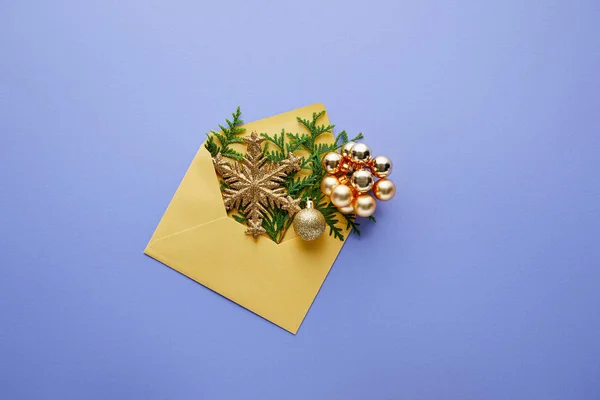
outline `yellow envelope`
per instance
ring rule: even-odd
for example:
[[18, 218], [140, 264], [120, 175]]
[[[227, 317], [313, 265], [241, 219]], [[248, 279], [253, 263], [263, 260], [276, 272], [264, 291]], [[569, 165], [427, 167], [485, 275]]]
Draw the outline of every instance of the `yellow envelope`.
[[[244, 233], [246, 226], [239, 223], [228, 215], [224, 206], [218, 180], [209, 152], [202, 146], [193, 161], [145, 250], [146, 254], [238, 304], [292, 333], [296, 333], [332, 266], [344, 243], [328, 235], [328, 229], [317, 241], [305, 242], [290, 228], [281, 243], [277, 244], [265, 235], [256, 239]], [[283, 128], [288, 132], [302, 132], [305, 128], [297, 122], [296, 117], [311, 119], [313, 113], [326, 109], [322, 104], [315, 104], [244, 125], [247, 135], [253, 131], [279, 134]], [[322, 134], [323, 140], [331, 142], [335, 139], [332, 134]], [[324, 115], [318, 122], [329, 125], [328, 116]]]

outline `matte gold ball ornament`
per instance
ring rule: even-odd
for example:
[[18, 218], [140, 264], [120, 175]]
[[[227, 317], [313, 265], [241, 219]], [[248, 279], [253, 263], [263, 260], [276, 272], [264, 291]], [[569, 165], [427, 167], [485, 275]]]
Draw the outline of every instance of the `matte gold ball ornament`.
[[395, 196], [396, 190], [395, 184], [390, 180], [385, 178], [376, 182], [373, 188], [373, 192], [378, 200], [385, 201], [389, 201]]
[[293, 227], [298, 236], [307, 241], [311, 241], [316, 239], [322, 235], [326, 227], [326, 222], [324, 217], [321, 212], [314, 208], [313, 200], [308, 199], [305, 208], [296, 214], [293, 221]]
[[353, 192], [350, 187], [344, 184], [336, 185], [331, 192], [331, 202], [338, 208], [347, 206], [351, 204], [354, 198]]
[[366, 194], [362, 194], [356, 198], [353, 204], [354, 208], [354, 211], [357, 216], [366, 217], [372, 216], [376, 209], [376, 200], [370, 195]]
[[322, 180], [321, 185], [321, 190], [325, 195], [330, 196], [332, 191], [334, 187], [338, 186], [340, 184], [339, 180], [336, 176], [332, 175], [328, 175]]
[[354, 207], [351, 203], [350, 205], [343, 207], [338, 208], [338, 211], [343, 214], [353, 214], [354, 212]]
[[377, 206], [377, 200], [383, 201], [389, 201], [395, 196], [396, 190], [395, 184], [388, 178], [391, 174], [393, 167], [392, 162], [388, 157], [380, 155], [373, 157], [369, 146], [364, 143], [348, 142], [341, 147], [339, 153], [332, 152], [325, 155], [323, 162], [323, 167], [328, 173], [321, 182], [321, 190], [323, 194], [330, 197], [331, 203], [343, 214], [354, 214], [361, 217], [371, 217], [375, 211]]

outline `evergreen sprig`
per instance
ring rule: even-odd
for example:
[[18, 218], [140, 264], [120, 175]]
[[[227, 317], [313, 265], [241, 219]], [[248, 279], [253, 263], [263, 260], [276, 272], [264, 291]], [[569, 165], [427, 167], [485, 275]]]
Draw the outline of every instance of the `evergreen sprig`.
[[[245, 132], [245, 128], [241, 128], [244, 122], [241, 118], [241, 110], [238, 105], [236, 112], [232, 113], [233, 120], [226, 119], [227, 127], [219, 125], [221, 132], [211, 131], [209, 132], [205, 147], [213, 157], [220, 153], [222, 156], [231, 158], [239, 161], [243, 159], [244, 155], [229, 146], [236, 143], [245, 143], [242, 137], [236, 136]], [[215, 140], [216, 138], [220, 144], [220, 148]]]

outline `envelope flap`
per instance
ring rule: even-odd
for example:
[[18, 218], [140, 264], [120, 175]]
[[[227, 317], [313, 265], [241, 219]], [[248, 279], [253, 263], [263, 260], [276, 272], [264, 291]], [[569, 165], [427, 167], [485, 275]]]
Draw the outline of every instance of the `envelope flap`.
[[220, 189], [219, 182], [214, 170], [210, 153], [202, 146], [196, 155], [151, 239], [150, 244], [157, 240], [214, 220], [227, 216]]

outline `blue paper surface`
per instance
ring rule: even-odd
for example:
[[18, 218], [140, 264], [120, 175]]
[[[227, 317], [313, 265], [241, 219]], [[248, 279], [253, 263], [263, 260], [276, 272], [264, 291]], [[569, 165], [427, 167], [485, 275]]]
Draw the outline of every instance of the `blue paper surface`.
[[[73, 1], [2, 1], [0, 9], [0, 399], [591, 399], [600, 397], [600, 76], [599, 1], [302, 1], [304, 2]], [[326, 104], [331, 121], [352, 134], [362, 131], [375, 154], [386, 154], [394, 160], [398, 197], [377, 207], [377, 224], [364, 223], [361, 238], [352, 237], [342, 251], [297, 336], [293, 336], [141, 254], [205, 134], [241, 105], [247, 122], [316, 102]]]

